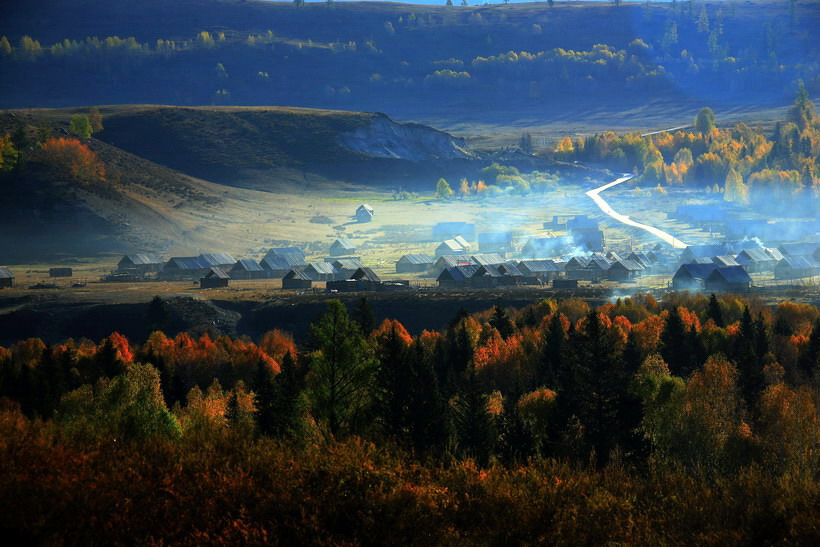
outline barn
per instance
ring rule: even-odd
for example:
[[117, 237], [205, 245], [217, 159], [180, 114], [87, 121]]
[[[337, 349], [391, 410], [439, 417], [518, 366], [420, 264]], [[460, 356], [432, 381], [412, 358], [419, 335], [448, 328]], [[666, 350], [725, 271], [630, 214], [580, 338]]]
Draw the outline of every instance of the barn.
[[469, 250], [455, 239], [450, 239], [442, 242], [435, 250], [435, 256], [440, 257], [446, 255], [463, 255]]
[[260, 279], [266, 277], [266, 272], [257, 262], [251, 259], [240, 259], [232, 266], [229, 272], [230, 277], [235, 280], [241, 280]]
[[582, 271], [586, 269], [591, 259], [583, 256], [573, 256], [566, 264], [564, 268], [568, 279], [582, 279], [583, 277]]
[[428, 255], [424, 254], [408, 254], [402, 256], [396, 263], [396, 273], [421, 273], [426, 272], [434, 265], [434, 259]]
[[715, 291], [722, 291], [741, 292], [748, 291], [751, 287], [752, 280], [746, 270], [741, 266], [731, 266], [729, 267], [717, 267], [704, 279], [704, 286], [706, 290]]
[[342, 237], [343, 238], [336, 239], [331, 245], [329, 249], [329, 253], [331, 257], [346, 256], [350, 255], [356, 251], [356, 247], [348, 238]]
[[282, 289], [308, 289], [312, 287], [312, 280], [303, 272], [292, 268], [282, 279]]
[[204, 289], [219, 288], [224, 288], [228, 287], [230, 276], [222, 269], [218, 267], [212, 267], [200, 280], [200, 288]]
[[820, 263], [811, 256], [786, 256], [778, 262], [774, 269], [774, 275], [775, 279], [793, 279], [810, 278], [820, 275]]
[[470, 264], [472, 265], [464, 265], [448, 267], [443, 270], [437, 278], [437, 282], [440, 287], [449, 288], [464, 287], [468, 285], [472, 277], [479, 268], [478, 265]]
[[485, 254], [475, 254], [470, 257], [470, 262], [479, 265], [489, 265], [496, 266], [504, 263], [505, 259], [500, 255], [496, 253], [487, 253]]
[[[740, 252], [735, 258], [736, 262], [745, 268], [748, 272], [761, 272], [772, 271], [780, 260], [773, 256], [764, 249], [759, 248], [757, 249], [747, 249]], [[782, 255], [778, 252], [779, 259], [782, 259]]]
[[348, 279], [357, 270], [363, 267], [362, 263], [359, 259], [353, 258], [340, 258], [331, 263], [337, 271], [338, 275], [338, 279]]
[[279, 255], [266, 256], [258, 263], [265, 273], [265, 277], [274, 278], [280, 278], [286, 274], [292, 269], [300, 269], [304, 265], [297, 263], [302, 261], [297, 254], [285, 254]]
[[778, 249], [784, 257], [791, 256], [812, 256], [815, 260], [820, 261], [820, 245], [817, 243], [807, 243], [803, 242], [801, 243], [785, 243], [780, 245]]
[[9, 269], [5, 268], [0, 268], [0, 288], [12, 288], [14, 285], [15, 276]]
[[609, 277], [607, 273], [612, 264], [605, 256], [593, 254], [585, 268], [579, 272], [582, 276], [581, 279], [585, 279], [595, 281]]
[[729, 253], [729, 250], [727, 246], [722, 244], [706, 244], [704, 245], [692, 245], [688, 246], [681, 252], [680, 259], [681, 263], [691, 263], [694, 258], [709, 258], [716, 256], [725, 255]]
[[299, 266], [307, 265], [307, 261], [304, 253], [299, 247], [281, 247], [277, 248], [272, 248], [265, 254], [264, 258], [267, 258], [275, 256], [289, 256], [288, 260], [294, 265]]
[[362, 223], [371, 221], [374, 215], [374, 209], [367, 204], [362, 204], [356, 209], [355, 216], [358, 222]]
[[152, 253], [139, 253], [135, 254], [126, 255], [118, 262], [117, 271], [133, 275], [145, 275], [149, 273], [157, 273], [163, 268], [164, 261]]
[[721, 267], [736, 266], [740, 265], [735, 259], [735, 258], [730, 255], [722, 255], [720, 256], [716, 256], [712, 258], [712, 262], [718, 266]]
[[230, 269], [237, 261], [234, 257], [226, 253], [203, 253], [198, 256], [200, 261], [210, 267], [217, 267], [223, 269]]
[[561, 267], [555, 262], [551, 260], [532, 260], [528, 261], [522, 261], [518, 263], [518, 268], [524, 277], [534, 277], [543, 282], [558, 278], [561, 272]]
[[188, 280], [198, 279], [204, 276], [210, 270], [211, 266], [201, 261], [199, 257], [171, 257], [161, 270], [160, 275], [162, 279], [173, 280], [190, 279]]
[[634, 260], [626, 259], [616, 259], [612, 263], [607, 271], [607, 276], [610, 281], [627, 281], [635, 279], [641, 275], [644, 267]]
[[457, 266], [470, 265], [471, 261], [464, 255], [441, 255], [436, 261], [430, 269], [431, 277], [437, 277], [445, 269]]
[[326, 262], [319, 262], [317, 263], [311, 263], [303, 269], [304, 274], [313, 281], [328, 281], [336, 279], [339, 275], [339, 273], [333, 264]]
[[681, 265], [678, 270], [674, 275], [672, 279], [672, 288], [679, 290], [700, 290], [704, 288], [705, 279], [718, 267], [714, 263], [704, 264], [694, 264], [690, 263]]

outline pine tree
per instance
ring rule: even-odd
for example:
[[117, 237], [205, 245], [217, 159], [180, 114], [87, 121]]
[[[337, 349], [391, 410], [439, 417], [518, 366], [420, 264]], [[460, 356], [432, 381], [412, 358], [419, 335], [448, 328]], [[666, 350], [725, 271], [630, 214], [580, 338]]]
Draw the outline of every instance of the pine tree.
[[708, 306], [706, 312], [706, 317], [713, 320], [716, 326], [723, 328], [725, 325], [720, 304], [717, 299], [715, 294], [713, 292], [710, 296]]
[[377, 357], [379, 364], [376, 379], [378, 387], [375, 404], [375, 411], [380, 420], [385, 434], [400, 440], [406, 440], [407, 430], [409, 418], [410, 394], [411, 385], [414, 380], [407, 353], [407, 348], [396, 331], [395, 323], [390, 329], [385, 338], [381, 341], [377, 350]]
[[165, 302], [157, 294], [149, 303], [146, 313], [146, 325], [149, 332], [161, 331], [168, 325], [169, 314]]
[[515, 332], [515, 325], [507, 313], [499, 304], [495, 304], [493, 310], [493, 314], [489, 321], [489, 324], [498, 330], [504, 340], [508, 338]]
[[366, 338], [372, 333], [375, 328], [376, 324], [375, 314], [371, 305], [366, 297], [362, 297], [358, 300], [354, 315], [354, 320], [359, 326], [362, 336]]
[[537, 376], [537, 384], [541, 386], [545, 386], [559, 391], [561, 387], [560, 379], [563, 363], [562, 358], [566, 336], [560, 314], [556, 312], [554, 312], [548, 326], [543, 333], [542, 347]]
[[436, 448], [443, 449], [448, 436], [449, 422], [449, 410], [441, 394], [437, 377], [432, 362], [425, 354], [422, 346], [417, 340], [409, 354], [413, 378], [409, 385], [408, 410], [408, 426], [415, 451], [419, 456]]
[[687, 369], [689, 360], [687, 339], [685, 326], [678, 307], [673, 307], [669, 312], [664, 329], [661, 334], [660, 340], [662, 345], [661, 350], [661, 354], [665, 362], [668, 363], [670, 372], [676, 376], [682, 376]]
[[481, 384], [476, 374], [475, 366], [471, 363], [468, 369], [463, 387], [456, 398], [455, 411], [455, 424], [460, 452], [465, 456], [474, 458], [482, 465], [486, 465], [492, 453], [496, 437], [494, 420], [488, 411], [486, 394], [482, 391]]

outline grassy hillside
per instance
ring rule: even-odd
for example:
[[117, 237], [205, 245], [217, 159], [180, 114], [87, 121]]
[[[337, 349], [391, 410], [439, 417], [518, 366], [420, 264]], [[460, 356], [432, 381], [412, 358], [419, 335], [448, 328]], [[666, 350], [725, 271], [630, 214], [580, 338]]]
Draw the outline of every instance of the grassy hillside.
[[[404, 118], [509, 123], [535, 116], [554, 117], [604, 104], [623, 113], [654, 101], [675, 109], [682, 105], [777, 105], [787, 103], [798, 79], [803, 79], [813, 94], [819, 89], [816, 30], [820, 21], [818, 3], [798, 2], [792, 13], [787, 2], [624, 3], [620, 7], [600, 2], [556, 2], [552, 9], [546, 2], [465, 7], [423, 6], [384, 2], [343, 2], [329, 8], [325, 3], [309, 3], [298, 10], [292, 3], [218, 0], [143, 1], [58, 3], [36, 0], [8, 7], [0, 31], [11, 43], [0, 55], [0, 70], [9, 76], [0, 83], [0, 106], [15, 107], [91, 104], [263, 105], [274, 104], [384, 112]], [[21, 41], [26, 35], [40, 42]]]

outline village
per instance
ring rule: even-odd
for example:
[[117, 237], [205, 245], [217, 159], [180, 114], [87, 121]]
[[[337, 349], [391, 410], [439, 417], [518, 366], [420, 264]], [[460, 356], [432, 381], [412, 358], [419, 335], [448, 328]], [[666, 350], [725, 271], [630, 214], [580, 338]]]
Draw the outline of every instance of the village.
[[[576, 289], [586, 287], [703, 291], [746, 292], [769, 286], [814, 286], [820, 273], [820, 245], [817, 239], [818, 221], [772, 222], [734, 218], [730, 209], [713, 204], [679, 205], [667, 216], [713, 234], [710, 241], [686, 246], [681, 252], [662, 243], [635, 245], [621, 241], [607, 242], [600, 220], [590, 215], [552, 216], [537, 235], [522, 235], [513, 230], [479, 232], [474, 223], [459, 221], [438, 222], [431, 227], [425, 252], [403, 254], [394, 264], [394, 270], [377, 273], [360, 250], [348, 237], [337, 237], [328, 247], [324, 256], [308, 256], [300, 246], [272, 247], [260, 258], [237, 258], [226, 252], [202, 253], [196, 256], [173, 256], [164, 258], [150, 252], [127, 254], [121, 258], [113, 270], [92, 283], [127, 283], [162, 282], [203, 289], [225, 289], [263, 280], [265, 289], [292, 291], [327, 292], [490, 289], [518, 287], [548, 287], [554, 289]], [[69, 266], [49, 268], [47, 280], [40, 280], [28, 289], [84, 288], [90, 280], [77, 277]], [[361, 204], [353, 215], [357, 224], [371, 223], [377, 213], [369, 204]], [[0, 288], [15, 286], [16, 276], [10, 268], [0, 268]]]

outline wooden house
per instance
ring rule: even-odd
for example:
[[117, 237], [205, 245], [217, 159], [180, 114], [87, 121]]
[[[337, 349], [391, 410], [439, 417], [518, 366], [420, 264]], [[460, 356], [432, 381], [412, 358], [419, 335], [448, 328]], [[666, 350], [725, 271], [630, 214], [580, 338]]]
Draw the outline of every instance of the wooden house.
[[740, 265], [735, 259], [735, 258], [730, 255], [722, 255], [720, 256], [716, 256], [712, 258], [712, 262], [718, 266], [721, 267], [736, 266]]
[[440, 257], [446, 255], [463, 255], [467, 253], [468, 249], [465, 249], [464, 246], [454, 239], [450, 239], [442, 242], [435, 250], [435, 256]]
[[15, 277], [13, 273], [9, 269], [5, 268], [0, 268], [0, 288], [12, 288], [14, 285]]
[[437, 277], [444, 269], [458, 266], [462, 266], [472, 264], [469, 258], [465, 255], [443, 255], [439, 257], [430, 269], [430, 275], [433, 277]]
[[303, 272], [301, 270], [291, 269], [282, 279], [282, 289], [308, 289], [312, 287], [313, 281]]
[[583, 279], [593, 281], [599, 281], [608, 277], [608, 271], [612, 264], [613, 263], [603, 256], [591, 256], [587, 266], [579, 272], [581, 276], [579, 279]]
[[265, 254], [264, 258], [267, 258], [275, 256], [287, 256], [289, 262], [296, 266], [302, 266], [307, 264], [307, 260], [303, 251], [297, 247], [280, 247], [276, 248], [272, 248]]
[[705, 264], [695, 264], [689, 263], [681, 265], [672, 278], [672, 287], [677, 290], [702, 290], [704, 287], [705, 280], [718, 266], [713, 263]]
[[423, 273], [428, 271], [434, 264], [434, 259], [428, 255], [424, 254], [408, 254], [402, 256], [396, 263], [396, 273]]
[[304, 265], [294, 263], [301, 262], [297, 254], [288, 254], [286, 255], [274, 255], [265, 257], [258, 263], [265, 273], [265, 277], [272, 278], [281, 278], [292, 269], [301, 269]]
[[694, 258], [709, 258], [729, 254], [729, 248], [724, 244], [706, 244], [704, 245], [692, 245], [688, 246], [681, 252], [680, 257], [681, 264], [691, 263]]
[[251, 259], [240, 259], [232, 266], [228, 273], [233, 280], [243, 280], [260, 279], [266, 277], [266, 272], [259, 263]]
[[367, 204], [362, 204], [356, 209], [355, 216], [359, 223], [369, 222], [373, 219], [374, 213], [374, 209]]
[[339, 273], [332, 263], [324, 262], [320, 262], [316, 263], [311, 263], [304, 267], [302, 271], [307, 277], [313, 281], [328, 281], [337, 279], [339, 277]]
[[[736, 262], [743, 267], [749, 272], [763, 272], [772, 271], [779, 261], [764, 249], [759, 248], [757, 249], [749, 249], [741, 251], [735, 258]], [[782, 259], [782, 254], [779, 258]]]
[[223, 269], [230, 269], [237, 261], [234, 257], [226, 253], [203, 253], [198, 256], [200, 261], [210, 267], [217, 267]]
[[752, 280], [746, 270], [741, 266], [732, 266], [728, 267], [717, 267], [704, 279], [704, 289], [711, 291], [720, 291], [743, 292], [748, 291], [751, 287]]
[[779, 246], [778, 249], [784, 257], [795, 256], [812, 256], [815, 260], [820, 261], [820, 244], [816, 243], [784, 243]]
[[440, 287], [447, 288], [455, 288], [468, 286], [473, 275], [481, 266], [471, 264], [469, 265], [462, 265], [445, 268], [437, 277], [437, 282]]
[[347, 256], [355, 252], [356, 248], [350, 240], [344, 237], [335, 240], [331, 245], [329, 249], [329, 253], [331, 257]]
[[338, 279], [348, 279], [357, 270], [363, 267], [362, 263], [359, 259], [351, 258], [341, 258], [332, 262], [332, 265], [336, 270], [338, 274]]
[[160, 271], [164, 265], [164, 261], [152, 253], [137, 253], [123, 256], [117, 266], [117, 272], [120, 272], [132, 275], [145, 275], [151, 273], [156, 273]]
[[524, 258], [539, 259], [543, 259], [559, 255], [566, 245], [566, 238], [559, 238], [551, 236], [542, 236], [532, 237], [528, 239], [521, 249], [520, 257]]
[[617, 259], [612, 262], [607, 271], [607, 278], [612, 281], [619, 281], [621, 282], [633, 280], [641, 276], [645, 268], [641, 264], [636, 261], [628, 259]]
[[169, 280], [193, 280], [202, 278], [210, 270], [211, 266], [204, 262], [198, 257], [172, 257], [165, 264], [159, 274], [162, 279]]
[[583, 274], [581, 273], [588, 265], [590, 261], [590, 258], [583, 256], [573, 256], [566, 264], [564, 268], [567, 279], [583, 279]]
[[485, 254], [477, 254], [470, 256], [470, 262], [479, 265], [492, 265], [496, 266], [504, 263], [505, 259], [500, 255], [496, 253], [487, 253]]
[[820, 275], [820, 263], [811, 256], [786, 256], [778, 262], [774, 269], [774, 275], [775, 279], [798, 279], [815, 277]]
[[545, 282], [556, 278], [560, 276], [562, 269], [557, 263], [552, 260], [530, 260], [528, 261], [522, 261], [518, 263], [518, 268], [524, 277], [534, 277], [540, 281]]
[[223, 288], [228, 287], [230, 276], [225, 271], [218, 267], [212, 267], [200, 280], [200, 288], [204, 289], [217, 288]]

